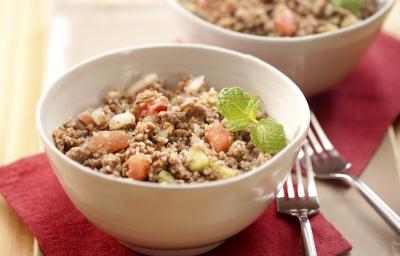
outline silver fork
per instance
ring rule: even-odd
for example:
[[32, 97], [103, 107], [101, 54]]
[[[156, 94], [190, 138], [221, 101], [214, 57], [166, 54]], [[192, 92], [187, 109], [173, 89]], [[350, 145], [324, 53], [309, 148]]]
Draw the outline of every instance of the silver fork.
[[[394, 231], [398, 235], [400, 235], [400, 217], [370, 188], [358, 178], [347, 173], [347, 170], [351, 167], [351, 163], [345, 160], [334, 147], [327, 137], [313, 113], [311, 113], [311, 126], [308, 133], [308, 139], [313, 148], [311, 157], [316, 177], [322, 179], [327, 179], [340, 180], [344, 181], [357, 189], [360, 193]], [[302, 160], [306, 162], [308, 158], [304, 158]]]
[[[301, 226], [301, 230], [303, 238], [304, 253], [308, 256], [315, 256], [317, 255], [312, 231], [308, 216], [315, 214], [319, 211], [319, 203], [310, 156], [311, 152], [311, 148], [307, 141], [306, 141], [295, 165], [296, 174], [295, 174], [297, 185], [297, 197], [295, 194], [291, 172], [287, 177], [286, 182], [279, 191], [276, 197], [277, 211], [284, 214], [296, 217], [299, 219]], [[307, 180], [307, 195], [305, 192], [302, 178], [302, 174], [300, 160], [300, 155], [305, 155], [305, 165]], [[288, 192], [286, 194], [284, 189], [285, 184]]]

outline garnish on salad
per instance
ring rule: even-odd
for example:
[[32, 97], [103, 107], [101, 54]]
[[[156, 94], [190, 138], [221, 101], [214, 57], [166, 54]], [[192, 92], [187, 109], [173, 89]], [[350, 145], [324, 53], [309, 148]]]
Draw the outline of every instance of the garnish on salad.
[[355, 15], [360, 15], [362, 10], [365, 8], [365, 4], [363, 0], [331, 0], [332, 3], [337, 6], [341, 7], [350, 11]]
[[205, 76], [186, 76], [178, 81], [174, 89], [168, 89], [164, 81], [155, 73], [141, 75], [138, 80], [128, 88], [118, 87], [110, 89], [96, 106], [90, 106], [73, 119], [67, 120], [53, 131], [52, 136], [56, 147], [70, 158], [81, 164], [101, 173], [134, 180], [170, 184], [205, 182], [233, 177], [249, 171], [261, 165], [286, 146], [286, 139], [283, 126], [269, 117], [260, 109], [261, 105], [260, 101], [256, 96], [249, 94], [238, 88], [225, 88], [219, 93], [212, 87], [208, 87]]
[[251, 142], [260, 150], [265, 153], [275, 154], [286, 146], [286, 139], [283, 126], [275, 121], [271, 118], [265, 118], [257, 121], [257, 116], [259, 112], [260, 105], [260, 101], [256, 96], [246, 93], [241, 88], [235, 87], [233, 88], [224, 88], [219, 94], [217, 101], [218, 108], [221, 114], [229, 121], [228, 130], [232, 132], [239, 132], [250, 126], [251, 131]]

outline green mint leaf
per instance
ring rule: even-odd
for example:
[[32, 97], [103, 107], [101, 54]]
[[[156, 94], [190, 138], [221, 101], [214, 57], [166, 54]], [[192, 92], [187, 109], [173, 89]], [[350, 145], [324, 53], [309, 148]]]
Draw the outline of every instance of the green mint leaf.
[[217, 104], [219, 111], [228, 121], [227, 129], [231, 132], [236, 132], [241, 131], [252, 124], [252, 126], [250, 134], [252, 143], [261, 151], [272, 155], [278, 152], [286, 146], [286, 139], [283, 126], [270, 118], [263, 119], [259, 121], [256, 119], [260, 105], [260, 101], [256, 96], [246, 93], [241, 88], [236, 87], [232, 88], [224, 88], [219, 94], [217, 100]]
[[233, 132], [238, 132], [243, 130], [248, 126], [248, 122], [243, 122], [239, 120], [237, 120], [235, 121], [229, 122], [227, 126], [228, 131]]
[[362, 11], [364, 7], [364, 3], [363, 0], [331, 0], [333, 4], [334, 4], [350, 11], [354, 14], [358, 14]]
[[286, 139], [283, 126], [270, 118], [266, 118], [259, 121], [259, 123], [255, 125], [252, 129], [250, 134], [251, 138], [251, 142], [260, 150], [265, 153], [269, 153], [269, 154], [273, 155], [277, 153], [286, 146]]
[[219, 94], [217, 100], [217, 105], [220, 112], [229, 122], [239, 122], [244, 123], [257, 122], [256, 117], [260, 106], [260, 102], [258, 98], [245, 92], [241, 88], [235, 87], [231, 88], [224, 88]]

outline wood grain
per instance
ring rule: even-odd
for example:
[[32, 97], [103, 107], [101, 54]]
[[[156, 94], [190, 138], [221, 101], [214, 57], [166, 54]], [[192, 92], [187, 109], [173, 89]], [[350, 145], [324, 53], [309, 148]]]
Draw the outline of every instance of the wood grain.
[[[0, 164], [7, 163], [26, 155], [38, 152], [40, 148], [34, 122], [34, 112], [37, 100], [41, 92], [46, 56], [46, 43], [49, 15], [49, 0], [0, 0], [0, 106]], [[21, 222], [15, 214], [7, 205], [0, 195], [0, 255], [19, 256], [34, 255], [35, 242], [31, 232]]]
[[397, 0], [394, 7], [393, 8], [386, 19], [383, 25], [383, 31], [399, 39], [400, 39], [400, 0]]
[[[34, 111], [39, 96], [42, 91], [46, 64], [46, 46], [50, 16], [51, 0], [0, 0], [0, 107], [0, 165], [11, 162], [21, 157], [38, 152], [41, 148], [35, 127], [34, 116]], [[0, 255], [21, 256], [36, 255], [37, 249], [32, 235], [0, 196]], [[400, 39], [400, 0], [396, 4], [383, 26], [384, 31]], [[79, 2], [123, 2], [129, 0], [64, 0]], [[400, 150], [400, 120], [395, 126], [397, 141]], [[149, 0], [136, 0], [144, 3]]]
[[15, 214], [13, 210], [11, 210], [2, 197], [0, 197], [0, 255], [20, 256], [29, 255], [34, 255], [34, 238], [31, 233], [19, 219]]
[[35, 107], [41, 92], [46, 56], [46, 42], [48, 27], [49, 4], [47, 0], [33, 0], [29, 1], [19, 0], [0, 0], [0, 86], [0, 121], [0, 140], [3, 144], [0, 148], [0, 164], [8, 163], [16, 159], [39, 151], [39, 141], [35, 127]]

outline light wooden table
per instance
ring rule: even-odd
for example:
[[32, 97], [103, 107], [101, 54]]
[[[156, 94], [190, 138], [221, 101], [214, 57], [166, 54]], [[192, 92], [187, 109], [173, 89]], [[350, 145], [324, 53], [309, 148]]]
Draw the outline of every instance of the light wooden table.
[[[44, 86], [47, 70], [57, 69], [56, 65], [47, 68], [48, 38], [50, 26], [51, 8], [52, 0], [0, 0], [0, 141], [0, 164], [8, 163], [22, 157], [42, 150], [36, 132], [34, 121], [34, 111], [39, 96]], [[37, 247], [31, 234], [20, 221], [0, 196], [0, 255], [16, 255], [20, 256], [31, 255], [37, 255]], [[390, 34], [400, 39], [400, 0], [399, 0], [384, 25], [384, 30]], [[400, 123], [394, 126], [383, 144], [387, 146], [389, 142], [388, 138], [395, 135], [397, 139], [397, 155], [400, 150]], [[335, 222], [335, 212], [327, 208], [326, 216]], [[131, 2], [144, 3], [153, 2], [162, 0], [131, 0]], [[111, 0], [87, 0], [84, 2], [106, 2]], [[329, 194], [330, 188], [322, 186], [320, 188]], [[114, 0], [111, 2], [127, 2], [127, 0]], [[83, 0], [69, 0], [69, 2], [78, 2]], [[379, 189], [379, 180], [378, 182], [375, 188]], [[379, 155], [376, 161], [379, 165]], [[365, 179], [369, 179], [367, 174]]]

